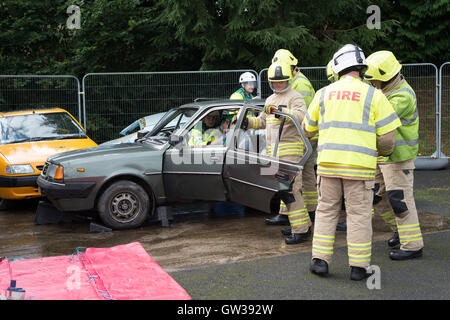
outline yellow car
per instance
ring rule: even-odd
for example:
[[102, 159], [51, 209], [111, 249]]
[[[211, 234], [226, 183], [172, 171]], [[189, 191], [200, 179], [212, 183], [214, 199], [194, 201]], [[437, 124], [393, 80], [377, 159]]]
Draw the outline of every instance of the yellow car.
[[60, 108], [10, 112], [0, 113], [0, 210], [6, 210], [11, 200], [41, 197], [36, 181], [42, 170], [45, 162], [48, 157], [55, 154], [72, 150], [94, 147], [98, 145], [88, 137], [82, 127], [70, 113]]

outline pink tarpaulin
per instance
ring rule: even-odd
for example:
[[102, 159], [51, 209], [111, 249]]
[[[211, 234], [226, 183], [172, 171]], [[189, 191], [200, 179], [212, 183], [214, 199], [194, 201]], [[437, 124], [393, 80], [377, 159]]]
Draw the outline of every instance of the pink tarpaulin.
[[73, 256], [63, 256], [24, 260], [10, 262], [6, 260], [0, 261], [0, 294], [4, 294], [12, 279], [17, 281], [17, 286], [26, 290], [26, 299], [39, 300], [128, 300], [132, 299], [147, 300], [176, 300], [191, 299], [186, 291], [150, 257], [139, 242], [108, 248], [87, 248], [86, 251], [79, 249]]

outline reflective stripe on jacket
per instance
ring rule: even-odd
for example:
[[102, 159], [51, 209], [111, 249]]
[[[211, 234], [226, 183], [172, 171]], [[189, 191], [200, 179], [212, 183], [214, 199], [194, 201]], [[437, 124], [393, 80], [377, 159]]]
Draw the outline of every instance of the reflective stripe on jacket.
[[389, 157], [385, 158], [385, 162], [400, 162], [412, 159], [414, 159], [417, 155], [419, 147], [419, 117], [417, 107], [417, 102], [415, 93], [411, 86], [403, 79], [401, 79], [401, 83], [390, 93], [386, 96], [400, 119], [402, 125], [396, 130], [395, 139], [395, 147], [393, 152]]
[[376, 136], [383, 135], [396, 129], [401, 124], [392, 106], [382, 92], [364, 83], [360, 79], [349, 76], [345, 76], [338, 81], [319, 90], [312, 101], [305, 119], [305, 130], [312, 132], [319, 130], [318, 149], [318, 174], [331, 176], [348, 177], [355, 179], [374, 179], [377, 159]]

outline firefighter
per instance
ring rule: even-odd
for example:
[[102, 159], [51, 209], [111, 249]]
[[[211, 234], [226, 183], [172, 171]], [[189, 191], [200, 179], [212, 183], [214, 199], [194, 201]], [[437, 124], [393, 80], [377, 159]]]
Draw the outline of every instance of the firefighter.
[[391, 51], [379, 51], [370, 55], [366, 60], [369, 66], [365, 76], [377, 89], [381, 89], [391, 103], [401, 122], [401, 127], [397, 128], [395, 136], [395, 147], [391, 155], [379, 162], [379, 174], [376, 185], [377, 193], [375, 199], [375, 212], [381, 215], [395, 232], [393, 237], [388, 242], [389, 246], [394, 247], [400, 245], [400, 249], [389, 253], [392, 260], [405, 260], [422, 256], [424, 243], [422, 236], [413, 194], [413, 182], [414, 162], [419, 148], [418, 141], [419, 135], [418, 131], [419, 121], [416, 96], [414, 91], [400, 72], [402, 66]]
[[242, 74], [241, 73], [239, 80], [241, 87], [230, 96], [230, 99], [235, 100], [250, 100], [254, 98], [253, 93], [256, 87], [256, 82], [257, 82], [256, 78], [254, 74], [250, 72], [246, 72]]
[[336, 226], [342, 205], [342, 194], [345, 198], [347, 217], [347, 240], [349, 264], [351, 268], [350, 280], [361, 280], [369, 276], [367, 269], [370, 264], [372, 243], [372, 206], [374, 181], [376, 169], [377, 151], [382, 155], [389, 155], [394, 147], [395, 129], [401, 125], [400, 121], [388, 100], [380, 91], [362, 81], [362, 74], [368, 68], [363, 51], [355, 45], [347, 44], [337, 51], [333, 57], [332, 69], [338, 76], [338, 80], [318, 91], [309, 108], [308, 112], [302, 125], [306, 134], [310, 137], [319, 131], [317, 170], [318, 176], [319, 204], [316, 212], [310, 272], [320, 275], [327, 275], [333, 252]]
[[[292, 80], [292, 74], [290, 65], [281, 61], [277, 61], [268, 68], [268, 81], [274, 93], [266, 99], [266, 104], [262, 113], [257, 117], [245, 117], [243, 124], [243, 129], [266, 129], [267, 156], [275, 156], [283, 160], [297, 163], [302, 159], [304, 146], [303, 142], [297, 128], [293, 122], [286, 118], [281, 134], [277, 150], [274, 150], [279, 134], [280, 126], [282, 122], [282, 118], [277, 118], [273, 113], [274, 110], [279, 110], [293, 115], [301, 123], [307, 110], [305, 102], [301, 95], [290, 87], [290, 80]], [[291, 235], [285, 239], [286, 244], [295, 244], [307, 240], [311, 233], [310, 229], [311, 223], [301, 192], [302, 184], [302, 175], [300, 171], [296, 176], [293, 185], [292, 194], [295, 201], [281, 205], [279, 214], [274, 218], [270, 220], [277, 224], [290, 224], [292, 231]], [[287, 106], [281, 110], [281, 106]]]
[[[317, 156], [317, 151], [316, 151], [318, 135], [317, 135], [309, 139], [313, 153], [305, 164], [302, 173], [302, 195], [311, 221], [314, 221], [316, 206], [317, 208], [317, 191], [316, 176], [314, 168], [315, 160]], [[282, 61], [290, 65], [293, 77], [290, 83], [292, 89], [300, 93], [305, 101], [307, 109], [315, 94], [315, 91], [310, 82], [304, 74], [300, 72], [298, 65], [298, 60], [289, 50], [283, 49], [278, 49], [275, 53], [272, 59], [272, 64], [278, 61]], [[285, 235], [290, 236], [292, 232], [291, 228], [285, 228], [280, 231]], [[267, 224], [273, 224], [271, 218], [267, 220]], [[283, 211], [285, 208], [285, 203], [281, 204]]]
[[[339, 217], [338, 222], [336, 228], [337, 231], [346, 231], [347, 229], [346, 219], [345, 208], [345, 201], [343, 201], [341, 213]], [[333, 72], [332, 67], [333, 60], [330, 60], [326, 67], [326, 75], [328, 80], [332, 83], [337, 81], [338, 80], [338, 76], [337, 74]]]

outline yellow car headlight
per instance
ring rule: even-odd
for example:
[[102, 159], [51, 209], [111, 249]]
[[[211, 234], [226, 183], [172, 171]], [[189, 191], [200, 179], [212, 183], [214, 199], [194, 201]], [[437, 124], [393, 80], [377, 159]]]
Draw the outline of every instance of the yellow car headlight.
[[5, 173], [10, 175], [25, 174], [34, 173], [34, 169], [33, 168], [30, 164], [21, 164], [17, 165], [7, 165], [5, 168]]

